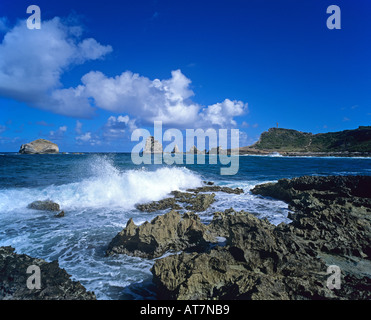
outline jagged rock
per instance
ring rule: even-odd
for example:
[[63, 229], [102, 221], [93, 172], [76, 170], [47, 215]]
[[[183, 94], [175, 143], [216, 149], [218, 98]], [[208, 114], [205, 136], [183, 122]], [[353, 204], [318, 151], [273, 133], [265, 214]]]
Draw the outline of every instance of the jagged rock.
[[145, 154], [156, 154], [164, 152], [161, 144], [158, 140], [155, 140], [153, 136], [149, 136], [146, 140], [145, 146], [143, 152]]
[[203, 192], [222, 192], [232, 194], [239, 194], [244, 193], [243, 189], [239, 188], [231, 188], [222, 186], [218, 186], [208, 185], [206, 186], [200, 187], [192, 189], [187, 189], [188, 192], [192, 192], [196, 193]]
[[136, 207], [138, 210], [146, 212], [151, 212], [168, 209], [178, 210], [183, 208], [177, 203], [186, 203], [185, 209], [190, 210], [196, 212], [201, 212], [206, 210], [215, 200], [215, 194], [202, 194], [185, 192], [177, 191], [170, 192], [175, 198], [166, 198], [158, 201], [154, 201], [149, 203], [143, 204], [137, 204]]
[[293, 221], [289, 227], [294, 228], [295, 233], [303, 237], [319, 250], [324, 252], [371, 259], [371, 176], [333, 176], [321, 177], [306, 176], [290, 180], [283, 179], [275, 183], [259, 185], [250, 191], [253, 193], [276, 198], [290, 203], [289, 208], [296, 211], [288, 216]]
[[138, 227], [131, 218], [128, 222], [126, 226], [121, 232], [116, 235], [108, 246], [107, 255], [118, 254], [125, 254], [153, 259], [161, 256], [169, 251], [175, 252], [181, 250], [194, 248], [194, 250], [198, 250], [203, 247], [207, 246], [209, 241], [214, 239], [207, 231], [206, 225], [202, 224], [198, 216], [192, 213], [186, 213], [182, 215], [173, 210], [163, 215], [157, 217], [150, 222], [146, 222]]
[[[59, 267], [58, 261], [54, 261], [49, 263], [42, 259], [33, 258], [27, 255], [14, 253], [15, 248], [9, 247], [0, 247], [0, 300], [96, 300], [94, 292], [89, 292], [82, 286], [80, 282], [72, 281], [69, 274], [63, 269]], [[40, 267], [40, 272], [41, 284], [40, 289], [29, 289], [27, 286], [27, 280], [33, 273], [27, 274], [27, 268], [33, 265]]]
[[151, 212], [168, 209], [177, 210], [182, 208], [177, 204], [175, 199], [173, 198], [167, 198], [158, 201], [154, 201], [149, 203], [136, 205], [136, 208], [141, 211], [147, 212]]
[[230, 210], [224, 214], [218, 216], [209, 227], [214, 233], [223, 230], [223, 234], [228, 233], [226, 247], [217, 247], [208, 252], [173, 255], [155, 261], [152, 271], [154, 278], [154, 282], [158, 287], [159, 298], [166, 299], [193, 300], [206, 299], [309, 299], [334, 297], [332, 293], [327, 287], [324, 275], [326, 267], [322, 260], [307, 254], [305, 245], [293, 236], [275, 231], [275, 226], [264, 220], [260, 220], [252, 215], [245, 212], [237, 213]]
[[171, 153], [176, 154], [181, 153], [179, 150], [178, 146], [175, 144], [174, 148]]
[[44, 201], [35, 201], [28, 205], [29, 210], [30, 209], [48, 211], [60, 211], [60, 205], [50, 200], [46, 200]]
[[64, 211], [63, 211], [59, 212], [59, 213], [55, 215], [55, 217], [60, 218], [60, 217], [64, 217], [65, 215]]
[[38, 139], [36, 140], [26, 144], [21, 145], [19, 152], [19, 153], [24, 154], [54, 154], [59, 153], [59, 148], [56, 144], [44, 139]]
[[170, 193], [174, 195], [176, 201], [187, 204], [185, 208], [192, 211], [196, 212], [200, 212], [204, 211], [209, 208], [209, 207], [215, 200], [215, 193], [209, 194], [202, 194], [192, 193], [186, 192], [174, 191]]
[[[232, 208], [223, 212], [217, 212], [207, 229], [214, 238], [223, 237], [227, 240], [222, 245], [217, 245], [202, 252], [185, 253], [169, 256], [156, 260], [152, 268], [153, 280], [157, 286], [159, 298], [164, 299], [293, 299], [371, 299], [371, 291], [370, 271], [364, 271], [360, 266], [370, 265], [371, 250], [370, 177], [303, 177], [255, 187], [252, 193], [276, 197], [289, 202], [291, 209], [296, 211], [289, 216], [294, 221], [289, 224], [272, 225], [265, 219], [261, 220], [246, 212], [235, 212]], [[330, 290], [327, 286], [327, 266], [335, 262], [342, 269], [341, 289]]]
[[210, 181], [203, 181], [204, 184], [210, 186], [214, 185], [214, 182]]

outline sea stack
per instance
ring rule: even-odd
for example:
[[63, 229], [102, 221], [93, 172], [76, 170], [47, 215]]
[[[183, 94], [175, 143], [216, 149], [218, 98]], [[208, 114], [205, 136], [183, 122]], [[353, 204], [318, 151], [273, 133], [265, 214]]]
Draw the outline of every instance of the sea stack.
[[59, 148], [56, 144], [44, 139], [37, 139], [37, 140], [21, 145], [19, 152], [19, 153], [24, 154], [55, 154], [59, 153]]
[[160, 144], [158, 140], [155, 140], [153, 136], [149, 136], [146, 141], [144, 151], [143, 149], [143, 153], [148, 154], [159, 154], [163, 153], [163, 149], [161, 143]]
[[178, 145], [177, 147], [176, 143], [171, 153], [173, 154], [177, 154], [181, 153], [179, 150]]

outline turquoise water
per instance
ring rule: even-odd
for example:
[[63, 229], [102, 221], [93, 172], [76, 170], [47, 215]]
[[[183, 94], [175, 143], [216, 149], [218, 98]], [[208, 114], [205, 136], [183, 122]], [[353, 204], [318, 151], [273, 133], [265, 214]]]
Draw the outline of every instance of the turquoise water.
[[[151, 287], [151, 274], [149, 270], [154, 261], [122, 255], [111, 257], [104, 256], [107, 245], [114, 236], [125, 227], [127, 220], [132, 217], [135, 223], [140, 224], [163, 212], [143, 213], [135, 209], [135, 204], [163, 199], [173, 190], [184, 190], [202, 185], [202, 181], [213, 181], [217, 184], [243, 188], [246, 193], [239, 195], [217, 194], [216, 201], [211, 208], [199, 214], [202, 220], [206, 223], [211, 220], [214, 211], [232, 207], [238, 210], [247, 210], [260, 218], [267, 217], [272, 223], [289, 222], [287, 205], [283, 202], [254, 196], [248, 191], [254, 186], [260, 183], [305, 175], [371, 175], [371, 159], [363, 158], [300, 158], [256, 156], [239, 156], [239, 170], [237, 175], [221, 176], [220, 169], [223, 165], [209, 165], [206, 157], [206, 165], [133, 165], [130, 154], [38, 155], [0, 154], [0, 246], [9, 245], [13, 246], [17, 253], [23, 253], [50, 261], [57, 259], [62, 267], [76, 280], [80, 281], [87, 289], [95, 292], [98, 299], [155, 299]], [[28, 209], [27, 205], [33, 201], [50, 199], [59, 203], [65, 212], [65, 217], [57, 219], [52, 213]]]

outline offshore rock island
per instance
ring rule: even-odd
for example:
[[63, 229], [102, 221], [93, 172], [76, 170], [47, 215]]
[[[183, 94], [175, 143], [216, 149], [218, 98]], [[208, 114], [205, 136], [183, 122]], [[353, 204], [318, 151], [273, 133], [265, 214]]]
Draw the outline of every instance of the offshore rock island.
[[44, 139], [38, 139], [27, 144], [23, 144], [20, 148], [19, 153], [24, 154], [58, 154], [59, 152], [59, 148], [56, 144]]

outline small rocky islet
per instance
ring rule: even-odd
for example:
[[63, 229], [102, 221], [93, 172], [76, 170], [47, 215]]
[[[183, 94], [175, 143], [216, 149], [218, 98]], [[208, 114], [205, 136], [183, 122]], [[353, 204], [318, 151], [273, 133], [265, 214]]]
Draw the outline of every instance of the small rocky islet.
[[[215, 200], [215, 193], [224, 192], [243, 195], [243, 190], [214, 185], [211, 181], [199, 188], [172, 192], [169, 198], [145, 204], [138, 204], [137, 209], [148, 212], [165, 211], [151, 221], [137, 226], [130, 218], [123, 230], [117, 234], [107, 246], [106, 255], [124, 254], [149, 259], [155, 259], [151, 269], [157, 299], [198, 300], [248, 299], [257, 300], [309, 300], [316, 299], [365, 300], [371, 298], [371, 176], [304, 176], [255, 186], [250, 193], [260, 197], [269, 197], [285, 201], [289, 204], [291, 223], [274, 226], [266, 219], [259, 219], [252, 214], [244, 211], [237, 212], [233, 208], [220, 212], [214, 212], [212, 221], [208, 224], [202, 223], [197, 213], [211, 207]], [[86, 291], [80, 284], [66, 279], [70, 276], [54, 262], [50, 263], [50, 278], [58, 289], [48, 282], [44, 290], [36, 291], [33, 296], [25, 289], [26, 275], [19, 275], [18, 264], [35, 258], [15, 254], [12, 247], [0, 247], [1, 284], [0, 293], [2, 299], [95, 299], [94, 293]], [[329, 289], [327, 285], [327, 269], [328, 265], [337, 265], [341, 271], [341, 289]], [[66, 284], [62, 288], [54, 281], [64, 278]], [[44, 204], [56, 209], [56, 205], [46, 201]]]

